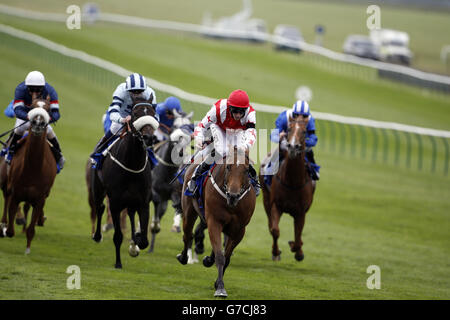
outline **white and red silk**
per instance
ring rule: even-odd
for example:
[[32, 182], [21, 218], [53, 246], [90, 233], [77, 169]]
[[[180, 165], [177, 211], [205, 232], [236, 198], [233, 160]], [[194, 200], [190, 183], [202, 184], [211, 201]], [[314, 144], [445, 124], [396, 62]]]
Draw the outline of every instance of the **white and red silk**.
[[243, 130], [245, 138], [243, 142], [246, 148], [251, 148], [256, 141], [256, 118], [255, 111], [251, 106], [247, 108], [245, 114], [240, 120], [236, 120], [233, 118], [227, 105], [227, 99], [221, 99], [215, 103], [202, 120], [197, 126], [194, 131], [194, 137], [196, 146], [200, 146], [203, 142], [205, 134], [209, 127], [213, 124], [217, 126], [225, 133], [227, 129], [232, 130]]

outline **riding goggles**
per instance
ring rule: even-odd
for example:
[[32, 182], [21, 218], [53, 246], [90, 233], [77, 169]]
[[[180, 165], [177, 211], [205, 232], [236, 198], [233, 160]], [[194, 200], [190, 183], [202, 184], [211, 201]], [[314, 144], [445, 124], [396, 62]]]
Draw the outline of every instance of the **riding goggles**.
[[306, 114], [304, 114], [292, 113], [292, 118], [295, 119], [299, 116], [301, 115], [303, 118], [307, 118], [310, 116]]
[[232, 113], [241, 114], [241, 115], [245, 114], [246, 110], [246, 108], [242, 108], [233, 106], [230, 106], [230, 112]]
[[31, 92], [36, 92], [38, 93], [43, 91], [44, 87], [45, 86], [27, 86], [28, 90]]

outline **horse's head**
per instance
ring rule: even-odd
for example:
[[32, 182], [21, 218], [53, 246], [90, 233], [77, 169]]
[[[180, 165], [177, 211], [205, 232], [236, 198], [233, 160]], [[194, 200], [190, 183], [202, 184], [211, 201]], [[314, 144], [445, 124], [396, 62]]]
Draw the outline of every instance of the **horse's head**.
[[233, 148], [229, 148], [229, 152], [233, 152], [228, 154], [225, 166], [224, 180], [224, 184], [225, 192], [227, 199], [227, 204], [232, 207], [236, 206], [240, 198], [243, 194], [250, 186], [249, 173], [249, 150], [241, 148], [234, 146]]
[[31, 103], [32, 110], [29, 111], [28, 116], [31, 126], [31, 132], [35, 135], [41, 135], [46, 129], [50, 119], [48, 112], [50, 109], [50, 98], [44, 99], [40, 99], [33, 97], [32, 104]]
[[289, 123], [287, 140], [288, 156], [291, 158], [297, 157], [299, 155], [305, 150], [305, 146], [306, 130], [307, 120], [300, 117], [293, 120]]
[[181, 113], [177, 112], [174, 108], [173, 112], [174, 116], [174, 121], [173, 125], [175, 128], [179, 128], [185, 126], [187, 126], [191, 124], [191, 119], [193, 115], [193, 114], [192, 110], [189, 114], [185, 114], [184, 112]]
[[133, 136], [141, 140], [144, 144], [148, 146], [152, 144], [154, 131], [158, 128], [159, 124], [155, 117], [155, 106], [151, 102], [153, 98], [152, 96], [147, 100], [137, 100], [132, 109], [131, 116], [131, 125], [130, 125]]

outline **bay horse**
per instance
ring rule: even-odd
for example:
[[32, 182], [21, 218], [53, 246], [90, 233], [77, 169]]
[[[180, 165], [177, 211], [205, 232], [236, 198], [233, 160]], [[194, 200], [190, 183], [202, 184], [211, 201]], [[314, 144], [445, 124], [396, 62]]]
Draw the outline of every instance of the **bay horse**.
[[[223, 279], [224, 273], [230, 262], [230, 258], [234, 249], [244, 237], [245, 230], [254, 212], [256, 200], [255, 190], [251, 185], [249, 175], [249, 150], [235, 147], [228, 149], [227, 159], [233, 159], [232, 163], [228, 160], [224, 163], [216, 164], [208, 174], [202, 197], [205, 213], [205, 217], [212, 249], [211, 256], [204, 256], [203, 263], [204, 267], [211, 267], [215, 262], [218, 272], [218, 277], [215, 282], [215, 297], [228, 297], [225, 289]], [[183, 222], [183, 232], [184, 250], [176, 256], [180, 263], [184, 265], [188, 262], [188, 251], [191, 247], [193, 238], [192, 230], [197, 217], [201, 215], [196, 199], [182, 194]], [[196, 166], [192, 163], [186, 170], [183, 188], [185, 190]], [[222, 248], [221, 235], [223, 231], [227, 239], [224, 252]]]
[[[152, 97], [145, 101], [139, 101], [132, 106], [131, 119], [122, 137], [118, 139], [105, 150], [106, 154], [102, 167], [99, 171], [88, 166], [87, 180], [91, 183], [88, 184], [89, 202], [91, 209], [97, 214], [97, 227], [92, 239], [97, 242], [102, 241], [101, 220], [105, 207], [103, 203], [106, 195], [109, 199], [114, 228], [113, 241], [115, 245], [116, 259], [115, 268], [122, 268], [120, 249], [123, 238], [120, 222], [120, 214], [122, 210], [127, 209], [131, 227], [131, 236], [132, 240], [129, 249], [130, 256], [137, 257], [140, 249], [145, 249], [148, 245], [147, 233], [149, 218], [149, 203], [151, 199], [151, 165], [148, 158], [147, 147], [152, 144], [154, 131], [159, 125], [155, 117], [155, 107], [151, 104]], [[140, 231], [136, 233], [134, 219], [136, 210], [139, 216]]]
[[[36, 223], [43, 223], [44, 214], [43, 210], [46, 199], [49, 195], [54, 182], [57, 171], [56, 162], [46, 136], [47, 127], [49, 123], [50, 117], [48, 113], [50, 106], [49, 97], [42, 99], [33, 98], [31, 108], [28, 114], [30, 125], [29, 134], [24, 140], [22, 147], [17, 150], [11, 162], [10, 168], [6, 174], [6, 184], [2, 188], [5, 201], [2, 222], [7, 223], [6, 236], [11, 237], [15, 236], [14, 225], [14, 219], [16, 215], [18, 207], [21, 202], [25, 202], [32, 206], [32, 216], [30, 224], [26, 229], [27, 245], [25, 253], [29, 255], [30, 251], [31, 242], [35, 234], [35, 227]], [[6, 211], [8, 211], [8, 219], [6, 219]]]
[[281, 252], [278, 246], [278, 240], [280, 233], [279, 226], [279, 222], [283, 212], [289, 213], [294, 218], [294, 229], [295, 241], [289, 241], [290, 250], [295, 253], [295, 259], [301, 262], [304, 258], [304, 254], [302, 250], [302, 232], [305, 222], [305, 216], [312, 203], [315, 189], [315, 183], [311, 178], [307, 170], [305, 163], [305, 146], [306, 128], [307, 122], [303, 119], [297, 119], [289, 123], [287, 139], [287, 151], [278, 171], [272, 180], [272, 184], [270, 190], [264, 181], [264, 175], [260, 173], [263, 171], [264, 165], [260, 169], [259, 179], [262, 187], [264, 208], [268, 218], [268, 222], [269, 230], [273, 238], [272, 255], [272, 260], [277, 261], [281, 258]]

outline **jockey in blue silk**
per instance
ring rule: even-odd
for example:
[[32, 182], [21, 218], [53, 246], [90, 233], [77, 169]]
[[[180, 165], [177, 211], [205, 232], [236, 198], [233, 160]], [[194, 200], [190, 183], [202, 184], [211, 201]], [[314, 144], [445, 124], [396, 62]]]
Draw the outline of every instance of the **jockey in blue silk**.
[[[316, 165], [312, 148], [317, 145], [318, 139], [315, 133], [315, 119], [311, 114], [308, 102], [303, 100], [297, 100], [294, 104], [291, 110], [284, 111], [276, 118], [275, 125], [277, 130], [273, 130], [271, 134], [271, 142], [280, 143], [280, 150], [286, 150], [288, 122], [300, 116], [308, 121], [306, 128], [306, 137], [305, 141], [306, 145], [306, 158], [311, 164], [311, 175], [314, 180], [319, 180], [319, 166]], [[280, 164], [282, 159], [282, 153], [280, 153]]]
[[118, 136], [116, 135], [123, 126], [131, 120], [131, 112], [136, 100], [148, 100], [151, 98], [151, 104], [156, 104], [156, 96], [154, 90], [147, 86], [145, 77], [135, 72], [126, 78], [125, 82], [118, 85], [113, 94], [113, 99], [107, 111], [104, 121], [104, 126], [105, 134], [97, 144], [94, 151], [91, 155], [91, 161], [94, 166], [94, 168], [101, 157], [98, 156], [107, 146], [106, 142], [115, 140]]
[[158, 103], [156, 108], [156, 112], [159, 117], [160, 126], [155, 132], [156, 138], [160, 141], [167, 140], [173, 126], [175, 117], [174, 111], [179, 114], [184, 113], [181, 106], [179, 99], [170, 95], [163, 103]]
[[[20, 83], [15, 90], [15, 95], [13, 103], [13, 108], [16, 119], [15, 128], [9, 148], [8, 154], [5, 161], [9, 164], [17, 148], [17, 142], [21, 139], [25, 132], [29, 129], [30, 125], [28, 121], [28, 113], [31, 109], [32, 97], [32, 93], [37, 93], [39, 98], [44, 99], [50, 97], [50, 123], [54, 123], [60, 118], [58, 97], [57, 93], [53, 87], [45, 81], [44, 75], [38, 71], [31, 71], [26, 77], [25, 81]], [[58, 167], [62, 169], [66, 160], [62, 155], [59, 143], [51, 125], [48, 125], [47, 130], [47, 138], [51, 143], [56, 151], [54, 153]]]

